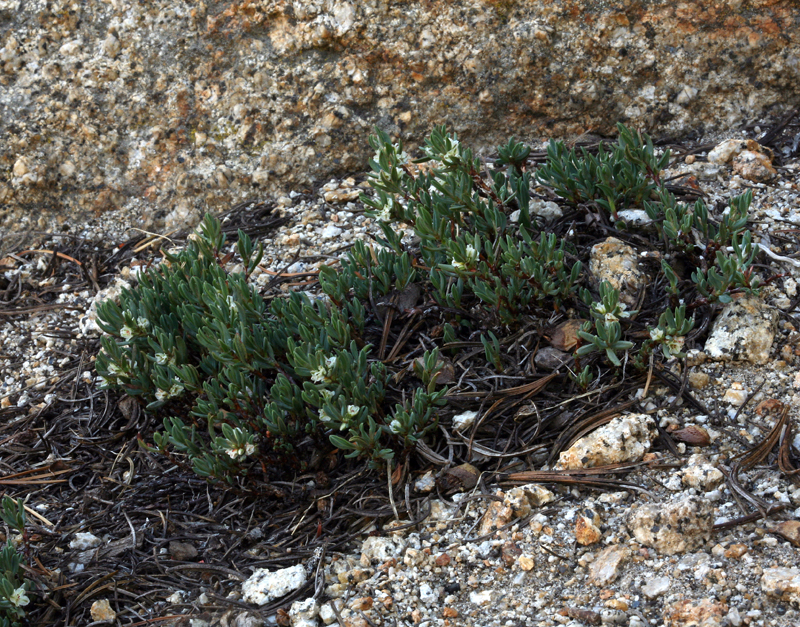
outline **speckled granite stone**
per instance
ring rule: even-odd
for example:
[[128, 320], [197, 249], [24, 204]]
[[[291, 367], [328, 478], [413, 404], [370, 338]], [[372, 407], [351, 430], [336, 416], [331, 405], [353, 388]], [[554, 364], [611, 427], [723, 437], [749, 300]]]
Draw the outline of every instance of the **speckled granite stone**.
[[33, 225], [46, 214], [70, 221], [119, 209], [142, 218], [142, 225], [169, 226], [191, 222], [207, 209], [220, 209], [246, 197], [310, 186], [335, 173], [362, 170], [370, 153], [365, 140], [375, 124], [404, 139], [419, 140], [434, 123], [447, 123], [475, 146], [495, 146], [513, 134], [527, 140], [592, 131], [610, 133], [618, 120], [660, 135], [678, 135], [690, 129], [727, 127], [788, 101], [798, 90], [798, 6], [783, 0], [701, 0], [691, 3], [656, 0], [543, 2], [531, 0], [428, 0], [424, 1], [256, 0], [181, 3], [174, 0], [132, 1], [0, 0], [0, 227], [16, 224], [22, 215]]

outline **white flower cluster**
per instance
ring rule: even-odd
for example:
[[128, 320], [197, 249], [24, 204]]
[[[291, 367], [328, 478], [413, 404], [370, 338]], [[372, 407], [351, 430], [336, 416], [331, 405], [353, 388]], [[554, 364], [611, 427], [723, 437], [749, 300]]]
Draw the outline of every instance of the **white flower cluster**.
[[478, 254], [476, 250], [473, 246], [468, 244], [466, 247], [466, 262], [460, 262], [454, 259], [451, 260], [451, 265], [457, 269], [465, 270], [475, 262], [478, 258]]
[[454, 159], [460, 157], [459, 148], [459, 141], [449, 137], [446, 139], [447, 147], [447, 152], [441, 157], [441, 161], [444, 162], [448, 160]]
[[30, 601], [23, 586], [15, 589], [8, 599], [10, 603], [17, 607], [20, 607], [28, 605]]
[[[343, 422], [341, 423], [340, 430], [342, 431], [347, 429], [351, 423], [351, 419], [356, 417], [359, 414], [361, 407], [354, 405], [348, 405], [346, 411]], [[333, 422], [333, 418], [323, 408], [319, 412], [318, 416], [320, 421], [327, 424]]]
[[235, 446], [227, 450], [226, 452], [234, 461], [242, 460], [255, 452], [256, 446], [249, 442], [247, 442], [242, 445]]
[[179, 379], [175, 378], [173, 380], [174, 382], [168, 390], [158, 389], [155, 394], [157, 401], [164, 401], [178, 396], [182, 394], [184, 390], [184, 388]]
[[120, 333], [124, 340], [129, 340], [136, 334], [145, 333], [150, 326], [150, 321], [143, 317], [138, 317], [135, 322], [134, 328], [127, 325], [123, 326]]
[[386, 203], [381, 210], [377, 213], [377, 219], [386, 222], [391, 221], [391, 212], [397, 202], [391, 197], [389, 197]]
[[619, 318], [628, 318], [631, 314], [625, 311], [627, 306], [623, 303], [619, 303], [616, 308], [608, 311], [602, 302], [595, 302], [592, 306], [595, 312], [601, 316], [606, 322], [615, 322], [619, 320]]
[[226, 298], [227, 303], [229, 307], [232, 312], [238, 312], [238, 305], [233, 295], [228, 295]]
[[325, 358], [325, 361], [316, 369], [311, 372], [311, 380], [315, 383], [320, 383], [329, 382], [331, 379], [330, 374], [336, 364], [337, 360], [336, 356]]

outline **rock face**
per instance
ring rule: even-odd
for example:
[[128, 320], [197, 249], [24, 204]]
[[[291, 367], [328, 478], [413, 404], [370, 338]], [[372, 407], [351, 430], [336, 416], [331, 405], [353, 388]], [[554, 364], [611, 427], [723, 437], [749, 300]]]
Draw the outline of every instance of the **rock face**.
[[477, 146], [494, 146], [514, 135], [526, 139], [594, 132], [613, 133], [617, 120], [664, 136], [731, 125], [789, 101], [799, 88], [797, 31], [800, 9], [788, 0], [699, 0], [690, 4], [662, 0], [631, 0], [623, 4], [583, 0], [549, 3], [534, 0], [230, 0], [189, 3], [161, 0], [144, 3], [127, 0], [38, 3], [2, 0], [0, 12], [0, 228], [43, 207], [70, 220], [122, 208], [142, 216], [140, 226], [194, 220], [203, 210], [226, 208], [241, 199], [322, 182], [332, 173], [364, 169], [370, 150], [365, 139], [376, 124], [399, 138], [417, 140], [435, 124], [445, 123]]

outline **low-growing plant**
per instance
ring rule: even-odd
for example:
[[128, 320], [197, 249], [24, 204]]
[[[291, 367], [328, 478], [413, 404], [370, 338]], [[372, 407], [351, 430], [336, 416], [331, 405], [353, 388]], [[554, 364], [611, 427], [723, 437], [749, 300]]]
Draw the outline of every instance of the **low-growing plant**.
[[607, 151], [601, 142], [596, 156], [584, 148], [568, 150], [563, 142], [551, 141], [547, 149], [548, 161], [537, 171], [537, 179], [542, 183], [552, 187], [557, 194], [573, 205], [595, 203], [607, 211], [614, 220], [618, 220], [618, 210], [640, 205], [661, 186], [660, 173], [669, 161], [669, 150], [658, 156], [651, 139], [647, 136], [618, 124], [619, 136], [617, 144]]
[[[235, 251], [227, 248], [219, 223], [207, 215], [196, 238], [142, 277], [139, 286], [98, 307], [99, 324], [106, 333], [95, 365], [105, 384], [139, 397], [148, 410], [163, 417], [164, 429], [154, 435], [154, 448], [178, 460], [188, 460], [199, 475], [232, 483], [236, 477], [270, 476], [284, 466], [304, 468], [314, 452], [338, 450], [381, 467], [410, 452], [421, 438], [433, 437], [448, 390], [443, 384], [446, 360], [467, 346], [499, 375], [517, 364], [504, 351], [523, 324], [540, 326], [553, 315], [567, 312], [584, 320], [575, 354], [574, 384], [584, 390], [606, 376], [598, 366], [611, 364], [611, 377], [631, 352], [634, 368], [659, 355], [668, 360], [681, 355], [683, 341], [694, 325], [686, 310], [728, 302], [736, 292], [755, 293], [759, 282], [752, 269], [756, 251], [745, 225], [750, 195], [734, 198], [729, 211], [719, 220], [713, 219], [704, 204], [684, 205], [670, 193], [660, 175], [670, 155], [658, 152], [649, 137], [621, 126], [619, 141], [608, 151], [568, 151], [560, 141], [549, 144], [547, 163], [536, 170], [529, 165], [530, 148], [512, 140], [502, 148], [490, 170], [445, 127], [435, 127], [416, 160], [380, 129], [369, 141], [376, 154], [369, 162], [372, 192], [361, 199], [382, 230], [376, 244], [356, 241], [337, 266], [319, 266], [319, 293], [295, 292], [266, 301], [247, 281], [260, 263], [262, 251], [240, 230]], [[621, 208], [644, 208], [655, 224], [666, 254], [649, 301], [670, 304], [649, 315], [646, 333], [630, 333], [637, 312], [629, 311], [608, 281], [595, 286], [583, 272], [584, 251], [546, 229], [531, 212], [532, 186], [549, 185], [575, 212], [604, 210], [622, 229]], [[400, 365], [397, 353], [424, 316], [429, 325]], [[225, 270], [237, 254], [243, 272]], [[387, 356], [387, 339], [394, 333], [398, 343]], [[682, 255], [680, 269], [666, 262]]]
[[[30, 603], [28, 595], [31, 587], [31, 582], [23, 576], [24, 558], [9, 537], [6, 543], [0, 551], [0, 627], [18, 627], [26, 616], [25, 607]], [[0, 517], [7, 526], [23, 536], [23, 544], [27, 544], [27, 537], [25, 528], [26, 518], [22, 499], [15, 500], [4, 495], [0, 509]]]
[[597, 351], [604, 353], [610, 362], [615, 366], [622, 366], [617, 353], [626, 351], [634, 346], [633, 342], [622, 339], [622, 328], [619, 320], [630, 317], [631, 313], [626, 311], [626, 305], [619, 302], [619, 292], [607, 281], [603, 281], [600, 285], [600, 300], [593, 303], [590, 291], [584, 290], [582, 294], [585, 303], [589, 305], [592, 321], [585, 322], [578, 334], [579, 338], [589, 343], [578, 347], [575, 353], [578, 357], [585, 356]]
[[[360, 341], [366, 313], [359, 300], [336, 301], [338, 285], [329, 274], [325, 280], [332, 293], [330, 300], [298, 293], [267, 303], [246, 280], [263, 254], [242, 231], [237, 248], [245, 273], [228, 273], [223, 266], [231, 259], [223, 252], [225, 241], [219, 222], [207, 216], [198, 237], [176, 255], [167, 253], [163, 266], [144, 275], [137, 289], [123, 291], [119, 303], [107, 300], [98, 307], [99, 326], [106, 332], [96, 366], [105, 386], [122, 388], [129, 394], [140, 397], [148, 410], [165, 412], [164, 431], [154, 435], [156, 449], [166, 454], [184, 454], [200, 476], [232, 482], [237, 475], [246, 474], [262, 455], [296, 453], [304, 436], [318, 449], [326, 438], [335, 446], [377, 462], [407, 448], [436, 425], [431, 408], [439, 404], [444, 390], [435, 390], [433, 383], [412, 392], [412, 397], [392, 412], [383, 407], [387, 376], [386, 367], [371, 355], [371, 346]], [[379, 262], [376, 267], [370, 264], [370, 289], [385, 295]], [[354, 273], [369, 256], [363, 248], [364, 257], [352, 256], [349, 266]]]

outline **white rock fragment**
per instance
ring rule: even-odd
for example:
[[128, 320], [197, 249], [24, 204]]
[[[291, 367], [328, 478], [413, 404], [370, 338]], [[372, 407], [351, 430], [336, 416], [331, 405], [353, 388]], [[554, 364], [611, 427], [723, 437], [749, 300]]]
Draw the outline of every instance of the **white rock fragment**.
[[512, 510], [514, 516], [520, 518], [524, 517], [531, 513], [532, 509], [537, 508], [554, 500], [555, 496], [550, 490], [539, 484], [528, 484], [513, 488], [507, 491], [504, 496], [504, 504]]
[[551, 501], [555, 498], [552, 492], [542, 486], [535, 484], [531, 484], [510, 489], [505, 495], [502, 491], [497, 491], [497, 496], [501, 496], [503, 501], [493, 501], [486, 510], [480, 524], [479, 535], [489, 534], [493, 529], [500, 529], [516, 518], [527, 516], [533, 509]]
[[332, 225], [329, 225], [322, 229], [320, 235], [321, 239], [326, 240], [330, 240], [334, 239], [338, 237], [342, 234], [342, 229]]
[[69, 544], [70, 549], [83, 550], [91, 549], [98, 547], [102, 543], [101, 539], [91, 533], [85, 532], [77, 532]]
[[319, 616], [320, 608], [316, 600], [312, 597], [301, 601], [295, 601], [290, 607], [289, 615], [292, 627], [317, 627], [318, 623], [317, 617]]
[[764, 593], [771, 597], [775, 597], [782, 601], [791, 603], [800, 608], [800, 569], [796, 568], [778, 567], [772, 567], [770, 568], [765, 568], [761, 580], [761, 587]]
[[257, 569], [242, 585], [242, 597], [245, 602], [260, 605], [264, 605], [274, 600], [282, 597], [306, 584], [307, 576], [305, 568], [300, 564], [272, 572], [267, 569]]
[[471, 427], [474, 423], [478, 415], [478, 411], [467, 411], [453, 417], [453, 428], [457, 431], [463, 431]]
[[426, 493], [433, 491], [435, 487], [435, 477], [433, 471], [429, 471], [421, 477], [415, 481], [414, 486], [416, 491]]
[[529, 207], [530, 214], [543, 218], [547, 222], [552, 222], [560, 219], [563, 215], [563, 211], [557, 203], [550, 201], [541, 201], [537, 199], [531, 199]]
[[708, 461], [702, 454], [696, 454], [689, 457], [687, 464], [680, 472], [682, 482], [685, 486], [706, 492], [714, 489], [720, 485], [724, 479], [724, 476], [720, 470], [708, 462]]
[[646, 276], [639, 267], [639, 256], [633, 248], [616, 238], [610, 237], [592, 247], [590, 261], [590, 270], [599, 285], [603, 281], [607, 281], [620, 292], [620, 302], [630, 307], [637, 302], [639, 292], [646, 282]]
[[405, 541], [401, 538], [394, 536], [388, 537], [369, 537], [363, 542], [361, 552], [361, 562], [366, 564], [373, 563], [381, 564], [393, 558], [397, 558], [403, 551], [406, 545]]
[[778, 313], [756, 297], [743, 297], [726, 305], [714, 324], [710, 335], [703, 350], [709, 358], [720, 361], [745, 361], [755, 364], [763, 364], [768, 361], [770, 349], [773, 343], [777, 327]]
[[669, 590], [671, 583], [670, 577], [665, 576], [650, 578], [641, 589], [643, 594], [649, 599], [654, 599], [664, 594]]
[[448, 521], [452, 518], [455, 511], [455, 507], [439, 499], [430, 500], [430, 514], [428, 520], [431, 521]]
[[640, 460], [650, 449], [651, 444], [658, 434], [653, 418], [644, 414], [631, 414], [618, 417], [574, 443], [569, 449], [561, 453], [555, 468], [560, 470], [567, 469], [588, 468], [610, 464]]
[[106, 599], [102, 599], [94, 602], [90, 609], [90, 614], [93, 621], [98, 622], [113, 622], [116, 618], [116, 612], [112, 609], [108, 600]]
[[618, 545], [610, 545], [601, 551], [589, 566], [589, 582], [599, 587], [603, 587], [616, 580], [621, 571], [621, 567], [628, 558], [630, 554], [630, 550], [626, 547]]
[[79, 39], [76, 40], [70, 41], [63, 44], [59, 49], [60, 54], [67, 57], [75, 55], [79, 53], [83, 42]]
[[756, 151], [760, 151], [761, 148], [759, 144], [753, 140], [737, 139], [729, 139], [719, 144], [707, 154], [707, 158], [709, 162], [720, 165], [729, 163], [744, 150]]
[[325, 191], [323, 194], [324, 200], [329, 203], [342, 203], [357, 200], [361, 194], [361, 190], [357, 189], [334, 189], [336, 190]]
[[743, 151], [733, 159], [733, 173], [739, 175], [744, 179], [757, 182], [766, 181], [774, 177], [777, 173], [771, 163], [771, 159], [766, 155], [759, 152], [748, 150]]
[[665, 502], [645, 504], [632, 508], [628, 515], [626, 523], [631, 533], [640, 544], [655, 548], [660, 554], [671, 555], [681, 553], [698, 548], [708, 541], [714, 522], [714, 507], [710, 501], [700, 497], [680, 494]]
[[340, 599], [336, 599], [322, 605], [320, 609], [319, 616], [325, 625], [329, 625], [335, 622], [337, 618], [333, 605], [336, 602], [336, 610], [340, 610], [343, 606], [343, 601]]
[[21, 177], [29, 172], [29, 165], [27, 159], [24, 157], [19, 157], [15, 162], [12, 169], [12, 172], [15, 177]]
[[420, 585], [418, 594], [420, 601], [427, 605], [434, 603], [438, 600], [439, 596], [437, 589], [432, 588], [430, 584], [426, 582], [424, 582]]
[[484, 590], [480, 591], [474, 591], [470, 593], [469, 598], [470, 602], [476, 605], [481, 606], [486, 606], [492, 603], [496, 596], [497, 592], [494, 590]]
[[741, 384], [736, 383], [726, 390], [722, 400], [736, 407], [738, 407], [744, 404], [748, 396], [748, 390], [744, 389]]
[[618, 212], [619, 218], [627, 224], [637, 228], [646, 229], [653, 226], [654, 222], [650, 217], [645, 210], [639, 209], [626, 209]]

